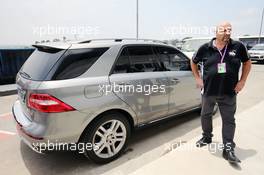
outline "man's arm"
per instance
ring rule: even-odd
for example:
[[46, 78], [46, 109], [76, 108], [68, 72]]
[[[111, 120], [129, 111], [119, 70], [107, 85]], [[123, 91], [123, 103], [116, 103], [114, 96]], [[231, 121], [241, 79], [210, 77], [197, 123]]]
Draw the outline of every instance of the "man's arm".
[[202, 89], [203, 87], [203, 81], [200, 76], [198, 68], [198, 65], [196, 64], [192, 61], [191, 62], [191, 68], [196, 81], [197, 87], [198, 88]]
[[235, 88], [235, 92], [238, 93], [242, 90], [245, 85], [247, 78], [251, 69], [251, 60], [247, 60], [249, 61], [244, 62], [242, 66], [242, 73], [240, 79]]

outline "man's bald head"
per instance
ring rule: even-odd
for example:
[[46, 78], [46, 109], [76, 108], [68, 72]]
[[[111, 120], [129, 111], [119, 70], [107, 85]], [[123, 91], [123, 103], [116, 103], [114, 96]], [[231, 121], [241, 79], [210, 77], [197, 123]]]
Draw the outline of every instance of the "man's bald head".
[[221, 23], [217, 25], [216, 30], [216, 36], [217, 40], [224, 42], [228, 42], [230, 38], [232, 29], [232, 25], [228, 22], [221, 22]]

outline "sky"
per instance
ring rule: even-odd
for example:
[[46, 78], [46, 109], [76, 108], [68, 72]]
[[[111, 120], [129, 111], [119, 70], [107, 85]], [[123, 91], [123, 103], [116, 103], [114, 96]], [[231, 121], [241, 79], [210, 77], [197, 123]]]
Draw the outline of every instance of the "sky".
[[[24, 44], [28, 45], [32, 44], [36, 41], [47, 40], [60, 39], [64, 36], [68, 39], [76, 39], [113, 38], [136, 38], [136, 0], [37, 0], [0, 0], [1, 4], [0, 9], [0, 45], [20, 45]], [[226, 0], [217, 1], [211, 0], [203, 0], [197, 1], [191, 0], [139, 0], [139, 38], [160, 39], [158, 40], [171, 39], [181, 39], [188, 36], [197, 37], [210, 36], [214, 35], [214, 27], [219, 23], [223, 21], [229, 21], [233, 27], [233, 36], [242, 35], [258, 35], [260, 30], [261, 16], [264, 5], [264, 0], [232, 0], [234, 1]]]

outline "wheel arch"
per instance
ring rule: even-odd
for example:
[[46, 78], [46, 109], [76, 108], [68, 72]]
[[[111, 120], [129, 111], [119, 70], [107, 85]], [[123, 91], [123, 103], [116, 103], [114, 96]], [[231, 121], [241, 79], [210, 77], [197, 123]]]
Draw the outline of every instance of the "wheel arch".
[[90, 121], [82, 132], [78, 140], [79, 143], [82, 139], [85, 133], [89, 128], [92, 125], [98, 120], [102, 118], [104, 115], [104, 114], [112, 112], [113, 113], [120, 113], [124, 115], [128, 121], [131, 129], [132, 130], [134, 129], [136, 122], [130, 113], [125, 110], [121, 109], [110, 109], [100, 113]]

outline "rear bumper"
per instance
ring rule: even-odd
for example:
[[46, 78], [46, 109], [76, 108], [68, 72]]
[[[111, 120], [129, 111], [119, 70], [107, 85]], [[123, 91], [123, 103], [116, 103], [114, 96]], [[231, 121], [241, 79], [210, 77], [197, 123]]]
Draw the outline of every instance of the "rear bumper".
[[73, 112], [78, 114], [77, 116], [71, 115], [73, 117], [70, 117], [67, 115], [58, 116], [58, 114], [54, 116], [45, 116], [46, 120], [41, 120], [39, 119], [35, 121], [30, 120], [24, 113], [21, 105], [18, 99], [14, 104], [12, 110], [13, 115], [16, 123], [17, 132], [23, 142], [27, 144], [31, 148], [35, 151], [40, 152], [39, 150], [45, 150], [45, 149], [60, 143], [60, 144], [64, 144], [77, 143], [82, 131], [75, 125], [79, 123], [70, 120], [74, 120], [78, 119], [78, 116], [84, 120], [86, 116], [77, 112]]
[[16, 101], [12, 108], [12, 112], [16, 123], [16, 126], [17, 132], [22, 141], [26, 144], [33, 150], [37, 152], [40, 152], [38, 148], [38, 147], [35, 146], [41, 143], [45, 143], [45, 142], [44, 138], [40, 137], [35, 137], [32, 135], [31, 135], [25, 131], [25, 128], [31, 124], [31, 123], [28, 119], [24, 114], [21, 109], [21, 107], [19, 103], [19, 101]]

